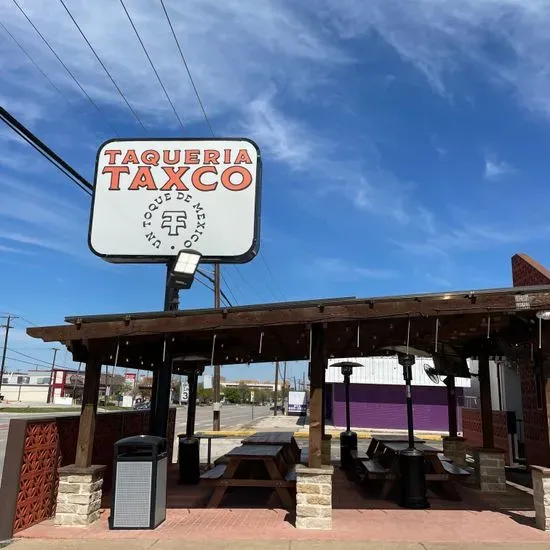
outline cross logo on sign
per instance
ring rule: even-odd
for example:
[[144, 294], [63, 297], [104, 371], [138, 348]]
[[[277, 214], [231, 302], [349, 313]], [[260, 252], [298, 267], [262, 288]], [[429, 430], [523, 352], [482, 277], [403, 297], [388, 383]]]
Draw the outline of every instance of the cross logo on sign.
[[186, 226], [187, 214], [185, 211], [164, 211], [162, 214], [162, 220], [161, 229], [168, 229], [169, 236], [179, 236], [179, 229], [186, 229], [187, 225]]

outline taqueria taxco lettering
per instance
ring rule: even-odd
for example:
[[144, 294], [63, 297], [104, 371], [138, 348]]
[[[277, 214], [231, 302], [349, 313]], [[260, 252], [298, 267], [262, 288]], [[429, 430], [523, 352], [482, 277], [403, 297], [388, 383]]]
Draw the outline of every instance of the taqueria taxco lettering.
[[103, 167], [102, 174], [109, 177], [109, 191], [127, 190], [136, 191], [144, 189], [152, 191], [188, 191], [192, 188], [201, 192], [213, 192], [220, 186], [230, 191], [243, 191], [251, 185], [254, 176], [249, 166], [253, 164], [247, 149], [234, 150], [230, 149], [217, 150], [213, 149], [171, 149], [159, 150], [149, 149], [139, 153], [134, 149], [123, 150], [114, 148], [103, 151], [107, 159], [107, 165]]
[[257, 252], [259, 220], [259, 192], [261, 184], [261, 156], [257, 145], [247, 138], [189, 139], [158, 138], [110, 140], [100, 147], [97, 156], [89, 240], [91, 250], [108, 261], [123, 262], [166, 262], [183, 249], [191, 249], [201, 254], [203, 261], [227, 261], [242, 263], [251, 260]]

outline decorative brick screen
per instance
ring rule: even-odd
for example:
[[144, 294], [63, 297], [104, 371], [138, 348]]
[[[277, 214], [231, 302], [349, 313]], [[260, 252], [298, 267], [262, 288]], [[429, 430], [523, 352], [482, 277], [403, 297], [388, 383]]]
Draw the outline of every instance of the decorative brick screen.
[[[462, 408], [462, 417], [463, 435], [469, 448], [479, 447], [483, 447], [481, 410]], [[507, 424], [506, 411], [493, 411], [493, 420], [494, 440], [495, 448], [505, 451], [505, 459], [507, 466], [509, 463], [509, 445]]]
[[[0, 519], [0, 540], [53, 516], [57, 497], [57, 467], [73, 464], [75, 459], [79, 422], [79, 416], [65, 416], [37, 419], [23, 419], [11, 422], [10, 429], [0, 497], [0, 503], [10, 503], [15, 501], [15, 506], [10, 506], [13, 512], [13, 521], [6, 525], [7, 516], [2, 513]], [[125, 437], [147, 433], [149, 429], [149, 411], [125, 411], [97, 415], [92, 463], [96, 465], [103, 465], [107, 466], [104, 478], [104, 486], [107, 491], [111, 488], [113, 464], [113, 448], [116, 441]], [[173, 448], [176, 409], [171, 408], [169, 412], [168, 433], [168, 447], [170, 453]], [[6, 479], [17, 475], [18, 479]]]

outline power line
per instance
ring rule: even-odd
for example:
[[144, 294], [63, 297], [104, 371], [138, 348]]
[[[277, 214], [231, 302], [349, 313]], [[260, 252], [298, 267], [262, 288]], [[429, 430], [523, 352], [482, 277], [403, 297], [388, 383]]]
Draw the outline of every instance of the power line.
[[16, 0], [12, 0], [19, 10], [30, 24], [42, 40], [54, 55], [59, 62], [64, 68], [72, 79], [96, 110], [100, 113], [107, 123], [110, 129], [115, 132], [113, 127], [104, 113], [91, 97], [89, 95], [76, 78], [72, 72], [62, 60], [47, 40], [42, 34]]
[[140, 118], [127, 99], [125, 95], [120, 88], [103, 62], [77, 22], [69, 9], [63, 0], [59, 0], [62, 5], [85, 41], [96, 58], [122, 98], [133, 115], [144, 131], [147, 131], [143, 123]]
[[[259, 255], [263, 262], [268, 273], [280, 295], [284, 302], [286, 299], [283, 293], [279, 287], [278, 286], [273, 275], [261, 250], [260, 249]], [[274, 296], [277, 298], [275, 293], [273, 291], [268, 284], [268, 287]]]
[[251, 284], [235, 266], [232, 266], [235, 268], [235, 272], [239, 275], [242, 280], [258, 297], [260, 301], [260, 302], [264, 302], [265, 300], [260, 294]]
[[145, 46], [125, 5], [123, 0], [119, 0], [127, 17], [150, 64], [156, 76], [159, 83], [162, 88], [167, 99], [172, 109], [178, 120], [183, 131], [185, 132], [184, 125], [179, 115], [176, 110], [174, 105], [165, 87]]
[[161, 5], [165, 14], [173, 36], [177, 46], [182, 60], [194, 91], [201, 109], [206, 122], [213, 137], [215, 137], [215, 133], [208, 117], [204, 106], [188, 65], [171, 21], [163, 0], [160, 0]]
[[[215, 284], [215, 279], [211, 277], [201, 270], [197, 270], [198, 275], [199, 274], [208, 280], [213, 284]], [[220, 293], [223, 299], [225, 300], [229, 307], [233, 307], [233, 305], [220, 287]], [[211, 290], [215, 290], [214, 289], [205, 285], [206, 286]]]
[[236, 304], [238, 305], [238, 301], [236, 297], [231, 288], [227, 282], [225, 277], [224, 276], [222, 271], [220, 269], [220, 276], [222, 280], [223, 281]]
[[2, 120], [17, 133], [45, 158], [74, 182], [77, 186], [90, 195], [94, 187], [86, 180], [73, 168], [60, 157], [14, 117], [0, 105], [0, 119]]
[[19, 315], [19, 316], [16, 317], [22, 321], [23, 321], [32, 326], [38, 326], [37, 324]]
[[[206, 288], [211, 291], [214, 291], [214, 288], [206, 283], [200, 279], [196, 278], [195, 280], [200, 284]], [[220, 293], [222, 294], [222, 298], [228, 307], [233, 307], [233, 304], [229, 301], [228, 300], [220, 289]]]
[[[205, 107], [193, 78], [191, 71], [187, 62], [180, 43], [164, 2], [164, 0], [160, 0], [161, 5], [165, 15], [173, 37], [177, 46], [178, 50], [191, 84], [206, 123], [213, 137], [215, 137], [215, 133], [206, 111]], [[262, 256], [264, 262], [272, 279], [273, 277], [269, 269], [265, 260]], [[284, 294], [278, 289], [281, 296], [285, 301]], [[237, 271], [244, 280], [244, 277], [236, 267]], [[278, 299], [275, 293], [270, 289], [275, 298]], [[231, 292], [235, 301], [237, 301], [233, 293]], [[230, 291], [230, 288], [226, 281], [226, 285]]]
[[[35, 366], [42, 366], [41, 364], [37, 364], [37, 362], [32, 362], [24, 360], [11, 357], [6, 357], [6, 360]], [[49, 366], [49, 364], [47, 363], [43, 366]]]
[[41, 68], [34, 60], [24, 47], [6, 27], [1, 21], [0, 25], [3, 29], [10, 37], [35, 67], [67, 103], [70, 107], [72, 105], [66, 96], [65, 96], [57, 86]]
[[49, 362], [29, 355], [24, 353], [8, 347], [7, 350], [13, 353], [15, 353], [22, 356], [32, 360], [44, 363], [48, 365], [50, 364]]

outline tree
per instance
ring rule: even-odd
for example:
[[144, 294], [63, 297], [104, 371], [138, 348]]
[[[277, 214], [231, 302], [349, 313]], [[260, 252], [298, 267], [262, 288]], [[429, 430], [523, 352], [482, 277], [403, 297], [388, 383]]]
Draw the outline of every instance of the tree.
[[212, 401], [213, 399], [213, 392], [212, 388], [206, 389], [204, 388], [203, 384], [199, 384], [198, 387], [197, 392], [197, 396], [199, 400], [200, 403], [208, 403]]
[[241, 393], [240, 393], [238, 388], [234, 387], [227, 387], [227, 385], [224, 389], [224, 396], [226, 401], [230, 403], [241, 403]]

